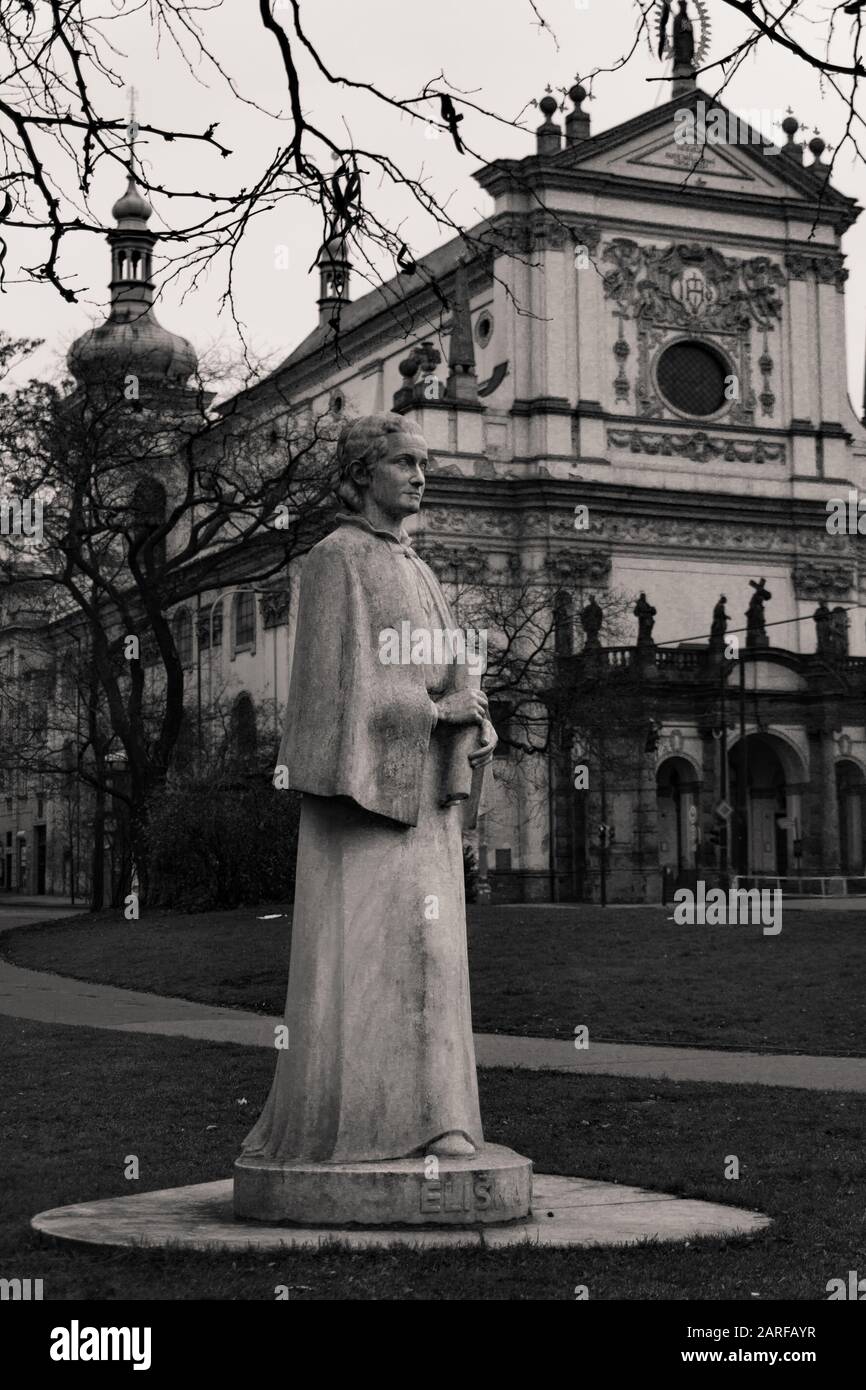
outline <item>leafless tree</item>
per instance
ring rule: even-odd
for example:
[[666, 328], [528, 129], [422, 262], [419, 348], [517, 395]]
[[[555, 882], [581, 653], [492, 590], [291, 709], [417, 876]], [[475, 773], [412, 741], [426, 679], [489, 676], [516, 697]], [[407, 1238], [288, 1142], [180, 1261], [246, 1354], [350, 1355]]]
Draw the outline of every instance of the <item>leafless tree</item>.
[[[71, 235], [106, 230], [92, 203], [94, 175], [104, 163], [131, 170], [130, 119], [123, 109], [123, 48], [147, 22], [155, 60], [163, 47], [176, 50], [205, 99], [201, 129], [167, 128], [143, 119], [132, 132], [151, 152], [166, 143], [202, 148], [202, 176], [193, 187], [160, 181], [137, 164], [135, 172], [146, 192], [198, 209], [164, 235], [180, 248], [170, 271], [193, 284], [216, 259], [225, 262], [224, 298], [234, 310], [234, 269], [238, 250], [252, 221], [295, 197], [311, 201], [321, 212], [323, 241], [349, 245], [357, 272], [378, 284], [381, 264], [391, 263], [410, 288], [432, 278], [404, 241], [400, 229], [409, 213], [421, 209], [439, 231], [463, 237], [471, 251], [480, 249], [475, 232], [456, 221], [449, 210], [450, 190], [437, 190], [425, 172], [404, 167], [386, 148], [368, 148], [352, 140], [337, 100], [326, 117], [312, 117], [305, 95], [314, 83], [368, 104], [396, 124], [410, 119], [422, 130], [442, 132], [460, 153], [483, 159], [482, 146], [499, 125], [521, 126], [525, 108], [502, 116], [472, 92], [456, 90], [441, 69], [412, 92], [391, 91], [353, 71], [338, 71], [312, 33], [314, 10], [308, 0], [259, 0], [251, 15], [278, 59], [285, 83], [285, 101], [271, 112], [244, 91], [219, 54], [218, 31], [226, 0], [195, 7], [182, 0], [143, 0], [102, 12], [85, 0], [7, 0], [0, 10], [0, 220], [37, 236], [44, 251], [39, 262], [15, 270], [36, 282], [49, 282], [68, 301], [77, 298], [74, 284], [62, 267], [61, 252]], [[728, 51], [702, 60], [697, 80], [723, 91], [747, 58], [771, 49], [788, 53], [840, 97], [843, 124], [835, 138], [834, 160], [847, 143], [859, 153], [864, 119], [861, 103], [863, 17], [861, 5], [813, 0], [717, 0], [741, 19], [741, 32]], [[230, 101], [254, 107], [273, 130], [273, 149], [226, 186], [218, 166], [235, 167], [216, 118], [220, 87]], [[608, 66], [589, 67], [581, 79], [593, 94], [604, 80], [627, 65], [644, 42], [657, 47], [659, 20], [672, 7], [649, 0], [634, 0], [634, 30], [621, 55]], [[503, 13], [503, 22], [542, 28], [558, 51], [557, 16], [540, 0]], [[398, 210], [390, 223], [379, 214], [375, 190], [381, 183], [399, 191]], [[457, 36], [434, 26], [426, 33], [447, 47]], [[351, 8], [348, 22], [364, 23], [363, 5]], [[10, 273], [0, 239], [0, 276]], [[339, 311], [332, 326], [339, 336]]]
[[[90, 382], [71, 392], [39, 380], [0, 395], [0, 458], [18, 499], [42, 504], [42, 538], [0, 541], [0, 598], [14, 599], [19, 619], [62, 645], [67, 634], [79, 644], [74, 685], [85, 692], [86, 738], [78, 724], [77, 763], [103, 801], [107, 791], [128, 805], [132, 856], [143, 874], [137, 846], [146, 799], [165, 778], [183, 728], [186, 674], [175, 617], [179, 608], [200, 595], [228, 586], [272, 590], [279, 603], [287, 562], [323, 535], [332, 506], [332, 443], [336, 427], [332, 417], [277, 409], [268, 423], [246, 418], [241, 398], [216, 413], [204, 380], [188, 391], [125, 396], [123, 363], [114, 381]], [[199, 651], [206, 646], [210, 662], [212, 621], [197, 633]], [[111, 763], [121, 757], [127, 774], [121, 787]]]

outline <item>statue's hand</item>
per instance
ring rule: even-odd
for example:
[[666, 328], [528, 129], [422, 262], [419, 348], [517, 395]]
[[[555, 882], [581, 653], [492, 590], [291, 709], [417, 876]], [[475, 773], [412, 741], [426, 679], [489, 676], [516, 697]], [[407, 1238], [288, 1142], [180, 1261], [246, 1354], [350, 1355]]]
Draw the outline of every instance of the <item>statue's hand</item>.
[[436, 703], [439, 720], [446, 723], [461, 725], [480, 723], [487, 719], [489, 713], [487, 696], [481, 690], [463, 690], [452, 693]]
[[495, 750], [498, 744], [498, 737], [492, 724], [488, 718], [482, 719], [481, 732], [482, 741], [476, 750], [469, 754], [469, 762], [472, 769], [492, 762]]

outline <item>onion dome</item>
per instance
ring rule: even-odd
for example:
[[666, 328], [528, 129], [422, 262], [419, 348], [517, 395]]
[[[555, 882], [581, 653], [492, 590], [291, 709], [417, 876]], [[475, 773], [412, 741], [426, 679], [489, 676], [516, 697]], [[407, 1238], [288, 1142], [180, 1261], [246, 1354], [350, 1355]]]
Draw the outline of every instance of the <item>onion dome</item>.
[[113, 311], [105, 323], [85, 333], [74, 342], [66, 358], [70, 371], [79, 381], [93, 383], [134, 375], [145, 381], [163, 381], [169, 384], [184, 385], [195, 372], [198, 364], [197, 354], [188, 340], [164, 328], [150, 310], [126, 318], [130, 306], [124, 306], [121, 317]]
[[153, 311], [152, 250], [158, 236], [146, 227], [153, 210], [130, 173], [125, 193], [114, 204], [112, 213], [117, 225], [107, 234], [111, 252], [111, 307], [107, 321], [83, 334], [72, 345], [66, 358], [70, 371], [81, 383], [115, 383], [131, 374], [145, 382], [184, 385], [199, 365], [196, 352], [188, 340], [162, 327]]
[[120, 227], [130, 223], [147, 222], [152, 214], [152, 207], [141, 192], [136, 183], [134, 177], [129, 175], [126, 192], [114, 203], [111, 214]]

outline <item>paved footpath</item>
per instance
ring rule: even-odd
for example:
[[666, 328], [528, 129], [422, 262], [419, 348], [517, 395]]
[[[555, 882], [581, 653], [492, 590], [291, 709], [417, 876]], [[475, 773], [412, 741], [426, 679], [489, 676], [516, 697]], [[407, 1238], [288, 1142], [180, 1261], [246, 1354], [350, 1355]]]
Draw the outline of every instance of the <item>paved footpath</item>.
[[[795, 1055], [767, 1055], [678, 1047], [595, 1043], [585, 1050], [576, 1050], [571, 1042], [519, 1036], [476, 1034], [476, 1055], [479, 1066], [523, 1067], [532, 1070], [743, 1084], [765, 1084], [810, 1089], [866, 1091], [866, 1058], [815, 1057]], [[50, 1024], [78, 1025], [119, 1031], [175, 1036], [272, 1048], [279, 1018], [70, 979], [49, 973], [29, 971], [0, 960], [0, 1014]]]

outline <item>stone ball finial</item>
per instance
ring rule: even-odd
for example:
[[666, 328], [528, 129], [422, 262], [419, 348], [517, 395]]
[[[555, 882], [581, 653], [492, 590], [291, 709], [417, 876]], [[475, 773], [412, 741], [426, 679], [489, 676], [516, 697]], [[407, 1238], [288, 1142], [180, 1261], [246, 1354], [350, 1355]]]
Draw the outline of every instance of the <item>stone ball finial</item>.
[[557, 100], [551, 95], [544, 95], [539, 102], [539, 109], [547, 120], [551, 119], [558, 108]]
[[819, 161], [826, 147], [826, 143], [817, 132], [810, 141], [808, 147], [817, 162]]
[[417, 358], [414, 351], [398, 364], [398, 369], [402, 377], [408, 380], [416, 375], [419, 366]]
[[569, 91], [568, 96], [578, 109], [587, 96], [587, 92], [584, 86], [577, 82]]
[[799, 128], [799, 123], [797, 119], [793, 114], [788, 114], [782, 122], [782, 129], [785, 133], [789, 141], [792, 141], [794, 136]]

